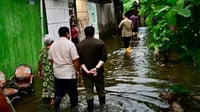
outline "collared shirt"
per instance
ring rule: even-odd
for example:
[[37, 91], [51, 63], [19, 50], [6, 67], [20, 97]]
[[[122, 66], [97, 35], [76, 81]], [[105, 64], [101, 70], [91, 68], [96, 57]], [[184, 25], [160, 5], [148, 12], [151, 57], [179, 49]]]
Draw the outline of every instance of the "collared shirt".
[[[103, 41], [101, 40], [96, 39], [92, 37], [87, 37], [79, 43], [78, 48], [79, 53], [80, 57], [80, 64], [85, 64], [88, 70], [89, 70], [96, 67], [96, 66], [100, 60], [104, 61], [105, 63], [107, 59], [107, 51]], [[103, 66], [100, 69], [99, 67], [99, 72], [103, 72], [104, 71]]]
[[53, 61], [53, 68], [55, 77], [59, 79], [74, 79], [76, 78], [76, 74], [74, 66], [72, 62], [74, 60], [78, 59], [79, 57], [77, 50], [75, 46], [71, 41], [64, 37], [60, 37], [60, 39], [56, 41], [52, 44], [50, 48], [49, 59], [52, 59]]
[[133, 35], [132, 33], [133, 25], [132, 21], [130, 19], [126, 18], [122, 20], [119, 25], [119, 28], [122, 28], [122, 37], [129, 37]]

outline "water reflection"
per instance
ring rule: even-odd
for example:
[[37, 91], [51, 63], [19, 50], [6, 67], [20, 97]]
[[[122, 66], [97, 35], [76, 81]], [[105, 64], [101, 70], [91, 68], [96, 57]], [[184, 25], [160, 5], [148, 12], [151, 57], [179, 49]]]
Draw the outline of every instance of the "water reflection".
[[150, 54], [148, 49], [145, 45], [145, 40], [146, 36], [139, 33], [137, 39], [132, 39], [131, 43], [132, 47], [131, 53], [127, 54], [124, 49], [125, 48], [120, 48], [112, 52], [112, 53], [109, 58], [109, 64], [105, 67], [109, 67], [107, 71], [108, 71], [107, 80], [109, 82], [110, 86], [105, 89], [109, 92], [108, 93], [110, 98], [114, 97], [116, 101], [121, 102], [124, 104], [125, 108], [126, 111], [131, 112], [144, 112], [146, 111], [151, 112], [160, 110], [162, 108], [168, 108], [168, 104], [164, 101], [163, 101], [158, 97], [160, 92], [160, 89], [151, 85], [155, 84], [153, 85], [159, 84], [163, 82], [164, 83], [165, 81], [149, 77], [149, 72], [154, 68], [151, 62], [151, 59]]
[[[95, 95], [95, 111], [98, 112], [159, 112], [163, 110], [168, 110], [169, 104], [168, 106], [167, 102], [159, 98], [159, 94], [164, 91], [168, 88], [170, 84], [177, 83], [185, 83], [186, 87], [197, 93], [200, 92], [200, 82], [196, 79], [200, 79], [199, 71], [190, 66], [182, 63], [180, 64], [172, 64], [166, 67], [162, 67], [157, 65], [153, 61], [150, 50], [146, 46], [145, 41], [147, 37], [143, 28], [142, 32], [139, 32], [139, 38], [131, 40], [132, 51], [130, 54], [126, 54], [123, 46], [121, 37], [117, 36], [114, 37], [110, 36], [104, 40], [108, 49], [109, 58], [105, 66], [106, 83], [107, 99], [107, 104], [102, 108], [99, 107], [98, 99]], [[18, 112], [50, 112], [52, 107], [48, 103], [44, 103], [40, 95], [41, 88], [39, 84], [42, 84], [36, 79], [36, 91], [33, 97], [26, 97], [14, 105], [17, 111]], [[81, 83], [79, 89], [79, 94], [80, 94], [78, 107], [75, 109], [71, 109], [69, 105], [68, 97], [66, 96], [61, 105], [62, 112], [87, 112], [87, 106], [86, 101], [84, 95], [85, 91]]]
[[126, 54], [124, 48], [119, 47], [119, 49], [112, 51], [110, 57], [106, 67], [107, 69], [107, 78], [108, 86], [106, 89], [108, 92], [110, 98], [114, 97], [116, 101], [121, 102], [125, 105], [125, 110], [129, 112], [148, 112], [169, 111], [169, 106], [167, 102], [159, 98], [159, 94], [164, 91], [167, 91], [169, 85], [176, 83], [183, 83], [188, 89], [192, 90], [198, 94], [199, 88], [200, 87], [196, 88], [200, 83], [194, 80], [196, 78], [200, 78], [198, 74], [199, 72], [194, 73], [194, 69], [190, 65], [182, 64], [184, 63], [178, 64], [170, 64], [170, 66], [163, 67], [156, 65], [151, 56], [151, 51], [147, 47], [145, 42], [147, 35], [143, 31], [138, 33], [139, 37], [137, 39], [133, 39], [131, 43], [132, 47], [132, 51], [130, 54]]

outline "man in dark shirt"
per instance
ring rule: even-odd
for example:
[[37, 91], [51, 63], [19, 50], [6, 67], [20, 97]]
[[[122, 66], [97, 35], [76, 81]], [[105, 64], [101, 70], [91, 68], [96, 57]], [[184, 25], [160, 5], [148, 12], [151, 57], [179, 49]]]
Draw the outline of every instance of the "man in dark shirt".
[[104, 74], [104, 68], [103, 66], [107, 59], [107, 51], [104, 42], [100, 40], [94, 38], [94, 34], [95, 30], [94, 27], [90, 26], [89, 26], [84, 29], [84, 30], [86, 37], [83, 41], [80, 42], [78, 46], [78, 50], [80, 58], [80, 62], [82, 70], [83, 77], [84, 83], [85, 88], [87, 93], [86, 94], [87, 103], [89, 112], [94, 110], [94, 104], [93, 100], [94, 92], [94, 85], [96, 88], [99, 99], [100, 106], [105, 104], [105, 93]]

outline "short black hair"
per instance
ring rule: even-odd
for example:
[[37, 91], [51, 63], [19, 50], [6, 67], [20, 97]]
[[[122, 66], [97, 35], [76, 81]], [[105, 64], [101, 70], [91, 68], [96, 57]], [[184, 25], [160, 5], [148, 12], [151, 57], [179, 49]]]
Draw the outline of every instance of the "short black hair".
[[69, 33], [69, 28], [67, 27], [60, 27], [58, 31], [60, 37], [65, 36], [67, 36], [65, 35]]
[[125, 12], [124, 15], [124, 16], [129, 17], [129, 12]]
[[86, 37], [93, 37], [94, 36], [95, 28], [92, 26], [87, 26], [84, 30]]

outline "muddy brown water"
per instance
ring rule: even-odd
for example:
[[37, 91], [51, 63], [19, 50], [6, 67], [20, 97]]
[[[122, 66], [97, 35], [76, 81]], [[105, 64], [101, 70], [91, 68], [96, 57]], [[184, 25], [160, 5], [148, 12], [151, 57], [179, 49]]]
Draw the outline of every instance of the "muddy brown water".
[[[160, 112], [168, 110], [169, 106], [167, 102], [159, 97], [160, 93], [167, 90], [170, 85], [178, 83], [184, 84], [185, 87], [193, 92], [193, 93], [198, 94], [200, 93], [200, 74], [199, 70], [191, 65], [189, 65], [182, 63], [172, 63], [167, 65], [163, 67], [158, 65], [153, 61], [152, 52], [146, 47], [145, 41], [148, 36], [143, 32], [144, 28], [142, 26], [139, 31], [143, 31], [138, 34], [138, 39], [132, 39], [131, 43], [132, 49], [131, 53], [127, 54], [124, 50], [121, 37], [118, 35], [110, 35], [102, 37], [106, 44], [108, 50], [108, 54], [109, 58], [105, 65], [106, 86], [107, 96], [107, 103], [103, 109], [100, 109], [98, 103], [98, 99], [95, 95], [95, 111], [98, 112]], [[51, 112], [52, 107], [48, 103], [43, 101], [41, 97], [41, 81], [36, 78], [35, 81], [35, 88], [36, 90], [33, 96], [25, 96], [19, 101], [14, 102], [13, 105], [17, 112]], [[84, 95], [85, 94], [84, 87], [79, 83], [79, 94], [80, 92], [79, 103], [77, 109], [71, 109], [69, 106], [69, 102], [67, 96], [63, 99], [61, 106], [61, 111], [66, 112], [87, 112], [87, 107]]]

